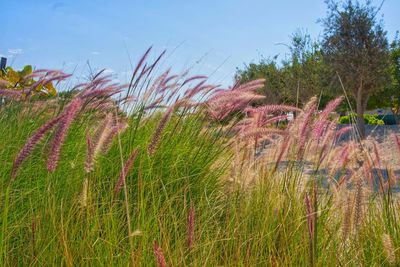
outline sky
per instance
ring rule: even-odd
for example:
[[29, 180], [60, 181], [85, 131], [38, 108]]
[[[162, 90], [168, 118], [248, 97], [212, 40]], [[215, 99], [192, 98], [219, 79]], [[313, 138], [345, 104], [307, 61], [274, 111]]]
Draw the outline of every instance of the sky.
[[[27, 64], [40, 68], [61, 69], [68, 73], [74, 73], [79, 79], [90, 73], [90, 69], [97, 70], [104, 68], [118, 80], [124, 82], [128, 79], [134, 65], [148, 47], [154, 46], [150, 58], [155, 58], [166, 48], [167, 54], [163, 63], [164, 68], [170, 67], [178, 73], [189, 68], [192, 74], [208, 75], [211, 82], [226, 85], [231, 84], [237, 68], [243, 68], [246, 64], [277, 55], [282, 60], [289, 54], [287, 46], [290, 42], [290, 36], [297, 30], [307, 31], [314, 39], [320, 37], [323, 30], [318, 20], [326, 15], [326, 5], [323, 0], [203, 0], [199, 1], [181, 0], [67, 0], [0, 0], [0, 55], [8, 58], [8, 64], [18, 69]], [[390, 41], [394, 38], [396, 31], [400, 29], [400, 20], [397, 15], [400, 8], [400, 0], [385, 0], [380, 13]], [[380, 6], [381, 0], [373, 0], [374, 5]]]

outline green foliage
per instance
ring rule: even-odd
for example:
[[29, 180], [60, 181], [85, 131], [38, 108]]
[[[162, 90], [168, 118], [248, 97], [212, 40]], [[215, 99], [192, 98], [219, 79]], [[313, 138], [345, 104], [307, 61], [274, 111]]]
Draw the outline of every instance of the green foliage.
[[381, 90], [377, 93], [372, 96], [369, 102], [369, 107], [376, 108], [382, 107], [386, 107], [390, 108], [394, 115], [400, 115], [400, 39], [398, 33], [390, 46], [390, 68], [391, 82]]
[[323, 60], [321, 47], [319, 42], [312, 39], [308, 33], [297, 30], [292, 36], [290, 48], [291, 54], [291, 58], [283, 63], [285, 69], [284, 71], [288, 73], [287, 78], [289, 88], [292, 88], [293, 95], [296, 96], [296, 102], [305, 103], [314, 95], [322, 96], [321, 99], [320, 107], [324, 107], [328, 96], [327, 92], [323, 92], [326, 86], [326, 81], [325, 77], [326, 69]]
[[[364, 120], [365, 124], [370, 125], [383, 125], [385, 124], [383, 120], [379, 119], [377, 115], [365, 114], [364, 115]], [[356, 119], [357, 115], [354, 113], [352, 113], [352, 114], [344, 116], [341, 116], [339, 119], [339, 123], [344, 124], [356, 123]]]
[[243, 83], [260, 78], [266, 79], [265, 86], [258, 93], [268, 96], [261, 102], [264, 104], [280, 104], [285, 103], [300, 106], [308, 101], [312, 96], [317, 95], [320, 97], [320, 108], [323, 108], [327, 102], [335, 97], [330, 82], [326, 67], [322, 59], [322, 51], [319, 43], [311, 38], [309, 34], [297, 30], [292, 36], [292, 41], [289, 47], [291, 54], [290, 58], [281, 62], [277, 62], [277, 57], [270, 59], [264, 59], [257, 63], [252, 63], [237, 71], [236, 75], [236, 79]]
[[257, 63], [251, 63], [242, 70], [238, 70], [236, 74], [236, 79], [243, 83], [253, 80], [261, 78], [267, 79], [264, 87], [257, 92], [268, 97], [261, 102], [264, 103], [272, 104], [279, 103], [295, 103], [295, 99], [292, 94], [287, 85], [286, 73], [280, 68], [276, 62], [276, 59], [264, 59]]
[[326, 18], [322, 20], [324, 28], [324, 33], [322, 45], [324, 60], [334, 72], [339, 74], [343, 82], [346, 89], [350, 90], [351, 93], [356, 99], [358, 90], [361, 90], [361, 96], [365, 102], [368, 98], [368, 96], [384, 87], [390, 81], [388, 68], [389, 64], [389, 47], [387, 37], [382, 24], [377, 20], [376, 15], [378, 11], [368, 0], [364, 5], [357, 1], [349, 0], [344, 1], [328, 0], [328, 14]]
[[3, 80], [7, 82], [6, 89], [18, 90], [25, 89], [34, 86], [33, 91], [37, 93], [37, 94], [56, 95], [57, 92], [52, 82], [46, 82], [45, 84], [39, 83], [33, 78], [29, 77], [32, 73], [32, 65], [27, 65], [20, 71], [15, 71], [12, 67], [8, 66], [4, 71], [0, 71], [0, 80]]
[[[60, 164], [55, 173], [48, 173], [45, 166], [47, 137], [23, 165], [14, 183], [9, 182], [13, 159], [28, 137], [52, 115], [51, 108], [44, 105], [34, 113], [26, 103], [15, 103], [0, 109], [0, 234], [0, 266], [64, 266], [126, 266], [131, 260], [131, 254], [138, 266], [157, 266], [152, 249], [154, 240], [161, 246], [168, 266], [310, 266], [309, 236], [304, 194], [311, 187], [304, 181], [305, 167], [289, 162], [282, 172], [259, 172], [260, 181], [246, 191], [226, 181], [227, 168], [232, 162], [231, 153], [226, 147], [227, 136], [223, 134], [222, 128], [209, 125], [201, 114], [175, 114], [161, 136], [159, 147], [153, 156], [147, 154], [146, 147], [163, 114], [159, 113], [146, 117], [140, 111], [129, 117], [129, 127], [112, 145], [111, 149], [97, 160], [93, 173], [88, 174], [84, 172], [86, 149], [85, 137], [88, 131], [100, 123], [89, 115], [80, 117], [73, 125], [63, 148]], [[313, 254], [314, 266], [374, 266], [398, 263], [400, 258], [396, 250], [394, 259], [386, 257], [382, 236], [388, 235], [395, 249], [400, 243], [398, 210], [390, 196], [381, 194], [366, 199], [362, 219], [355, 234], [346, 239], [342, 236], [341, 207], [334, 206], [334, 197], [329, 190], [319, 187], [315, 211], [317, 215]], [[123, 196], [113, 198], [113, 190], [123, 162], [134, 148], [139, 148], [140, 152], [126, 180], [131, 226], [134, 231], [132, 252], [128, 240], [126, 211], [123, 207]], [[192, 250], [187, 247], [187, 225], [190, 206], [195, 206], [194, 243]], [[87, 204], [82, 206], [82, 196], [85, 179], [88, 179]], [[316, 173], [312, 180], [319, 181], [321, 177]]]
[[[27, 265], [31, 264], [44, 265], [99, 265], [117, 266], [126, 265], [130, 257], [128, 240], [126, 230], [125, 210], [121, 204], [122, 198], [113, 199], [113, 190], [121, 170], [121, 159], [126, 160], [133, 149], [139, 147], [140, 151], [132, 171], [127, 178], [129, 201], [133, 218], [132, 228], [141, 232], [134, 239], [134, 248], [140, 264], [153, 263], [152, 242], [157, 239], [163, 248], [180, 246], [186, 250], [185, 228], [188, 209], [191, 201], [195, 204], [197, 214], [196, 223], [212, 227], [218, 223], [219, 214], [220, 182], [219, 178], [226, 168], [226, 164], [219, 164], [218, 168], [213, 167], [218, 157], [226, 155], [228, 163], [229, 153], [224, 152], [222, 144], [224, 137], [219, 128], [205, 130], [205, 119], [197, 115], [193, 116], [175, 115], [165, 129], [156, 153], [152, 156], [147, 155], [146, 148], [160, 119], [160, 114], [145, 118], [140, 113], [133, 115], [129, 120], [130, 127], [121, 136], [122, 151], [116, 139], [107, 154], [98, 158], [93, 172], [89, 176], [84, 170], [86, 151], [85, 137], [89, 129], [99, 123], [88, 114], [73, 124], [63, 148], [59, 166], [52, 175], [46, 171], [47, 146], [50, 136], [39, 146], [23, 165], [14, 183], [9, 183], [13, 159], [28, 137], [53, 114], [51, 106], [34, 107], [25, 103], [13, 103], [0, 109], [0, 157], [1, 161], [0, 180], [0, 224], [4, 235], [0, 235], [0, 265]], [[193, 252], [192, 258], [205, 259], [212, 247], [212, 232], [205, 232], [198, 241], [211, 244]], [[190, 258], [185, 259], [180, 251], [167, 251], [167, 255], [172, 258], [175, 265], [189, 264]], [[88, 205], [85, 209], [80, 204], [81, 194], [85, 177], [89, 180]], [[213, 218], [209, 216], [210, 212], [218, 216]], [[60, 242], [64, 242], [67, 247], [63, 247]]]
[[[361, 118], [367, 106], [370, 96], [378, 92], [390, 83], [389, 62], [389, 47], [386, 33], [381, 22], [377, 20], [377, 14], [379, 10], [373, 6], [371, 1], [366, 1], [364, 5], [360, 1], [346, 0], [342, 1], [338, 0], [327, 0], [328, 9], [327, 17], [321, 20], [324, 27], [324, 32], [322, 45], [324, 61], [327, 63], [333, 75], [338, 75], [344, 88], [355, 99], [357, 116]], [[357, 120], [357, 127], [362, 140], [365, 136], [365, 127], [362, 119]]]

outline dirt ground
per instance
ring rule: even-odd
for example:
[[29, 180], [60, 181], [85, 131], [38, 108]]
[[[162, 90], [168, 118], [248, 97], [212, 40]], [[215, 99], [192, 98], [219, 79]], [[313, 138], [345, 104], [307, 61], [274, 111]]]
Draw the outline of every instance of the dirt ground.
[[[366, 125], [366, 145], [369, 150], [372, 154], [374, 149], [373, 142], [375, 142], [383, 165], [389, 169], [392, 169], [400, 172], [400, 151], [396, 143], [394, 138], [394, 134], [400, 136], [400, 125], [392, 125], [376, 126]], [[347, 141], [354, 138], [351, 133], [341, 139], [338, 145], [341, 146]]]

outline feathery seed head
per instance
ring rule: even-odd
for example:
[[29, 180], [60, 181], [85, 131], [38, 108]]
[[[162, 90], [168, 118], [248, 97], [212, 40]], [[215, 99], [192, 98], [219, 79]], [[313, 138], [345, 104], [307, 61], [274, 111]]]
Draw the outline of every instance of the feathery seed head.
[[160, 267], [167, 267], [167, 263], [166, 262], [165, 257], [162, 250], [158, 245], [156, 241], [154, 241], [153, 246], [153, 252], [157, 262], [157, 266]]

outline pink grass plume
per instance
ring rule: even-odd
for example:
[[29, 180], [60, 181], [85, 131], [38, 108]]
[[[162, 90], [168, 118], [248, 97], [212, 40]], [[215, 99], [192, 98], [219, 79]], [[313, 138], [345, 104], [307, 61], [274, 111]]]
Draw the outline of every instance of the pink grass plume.
[[20, 99], [23, 95], [21, 90], [5, 89], [0, 89], [0, 97], [3, 97], [11, 99], [16, 99], [14, 100]]
[[63, 117], [64, 116], [59, 116], [50, 120], [40, 127], [27, 141], [24, 146], [19, 152], [14, 161], [11, 176], [12, 180], [14, 180], [16, 176], [16, 173], [20, 166], [26, 158], [30, 155], [37, 144], [42, 140], [43, 136], [55, 126]]
[[161, 135], [169, 120], [171, 116], [174, 109], [174, 107], [172, 106], [165, 112], [158, 125], [154, 132], [147, 150], [149, 155], [153, 155], [155, 152], [158, 146], [161, 136]]
[[59, 157], [61, 148], [64, 142], [69, 129], [71, 125], [79, 111], [82, 105], [83, 101], [79, 97], [73, 99], [64, 110], [63, 115], [64, 115], [62, 119], [59, 123], [59, 126], [56, 132], [50, 149], [49, 156], [47, 163], [47, 168], [49, 172], [54, 172], [58, 164]]
[[393, 136], [395, 143], [396, 144], [400, 154], [400, 138], [395, 134], [393, 134]]
[[166, 262], [165, 257], [162, 250], [158, 245], [156, 241], [154, 241], [153, 246], [153, 251], [155, 258], [157, 262], [157, 266], [160, 267], [167, 267], [167, 263]]
[[122, 187], [125, 183], [126, 182], [126, 178], [131, 169], [132, 169], [134, 161], [138, 153], [138, 149], [136, 148], [131, 154], [128, 159], [125, 163], [119, 176], [119, 178], [115, 186], [114, 193], [114, 197], [116, 197], [119, 193]]
[[188, 215], [187, 232], [187, 244], [189, 249], [192, 249], [194, 244], [194, 240], [195, 222], [195, 209], [193, 203], [190, 207]]
[[340, 139], [340, 137], [352, 130], [353, 126], [347, 126], [342, 128], [336, 132], [335, 137], [336, 140]]
[[329, 102], [319, 116], [319, 117], [318, 121], [314, 124], [313, 131], [313, 137], [315, 140], [319, 139], [322, 135], [324, 130], [325, 130], [328, 123], [327, 119], [331, 112], [332, 112], [339, 106], [343, 99], [343, 97], [341, 96]]
[[313, 211], [312, 204], [310, 199], [308, 195], [308, 193], [306, 193], [304, 199], [305, 204], [306, 208], [307, 221], [308, 225], [308, 231], [310, 240], [313, 240], [314, 228]]
[[87, 156], [84, 167], [86, 173], [91, 173], [89, 172], [93, 171], [94, 159], [94, 147], [93, 142], [89, 134], [88, 133], [86, 138], [87, 144]]

